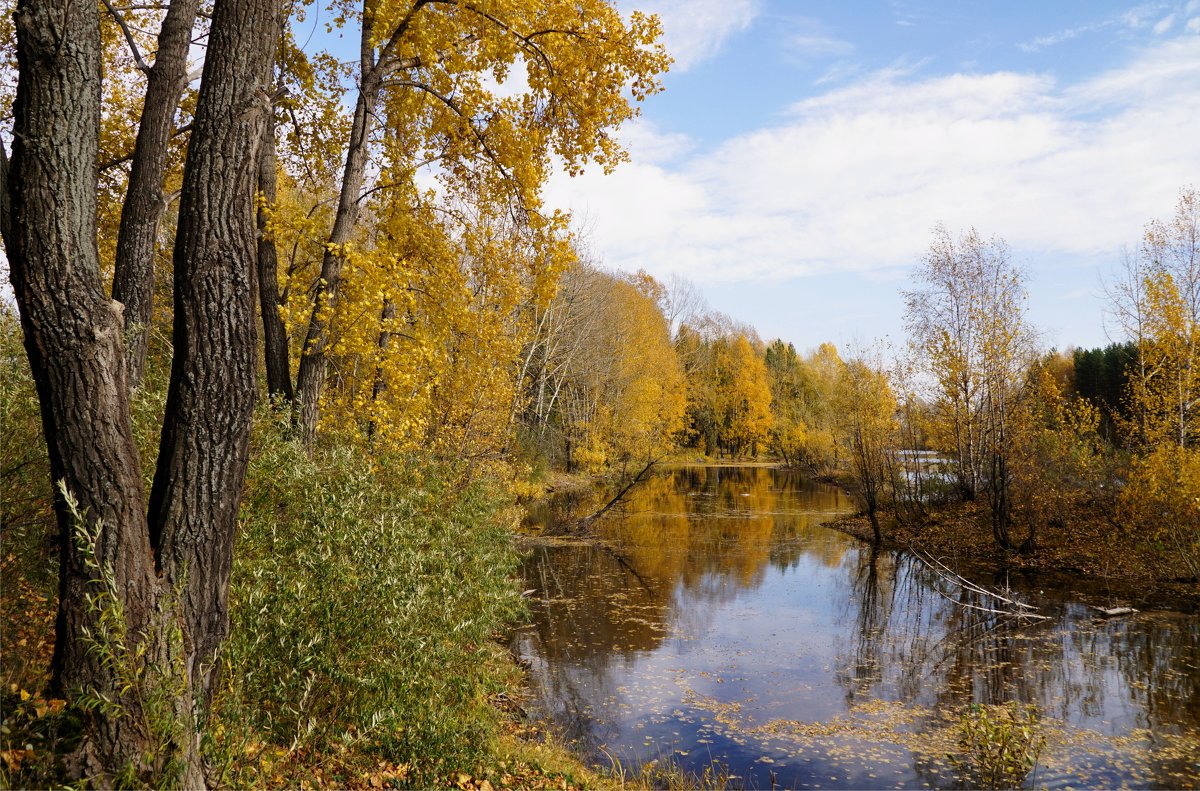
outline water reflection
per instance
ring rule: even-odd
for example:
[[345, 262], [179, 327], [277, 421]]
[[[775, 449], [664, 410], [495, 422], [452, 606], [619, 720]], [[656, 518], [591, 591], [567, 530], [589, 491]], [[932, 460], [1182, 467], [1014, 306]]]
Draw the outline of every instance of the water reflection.
[[954, 749], [956, 720], [967, 704], [1015, 701], [1037, 705], [1048, 737], [1043, 762], [1026, 783], [1051, 787], [1075, 784], [1182, 787], [1200, 784], [1200, 617], [1162, 611], [1103, 621], [1074, 595], [1045, 582], [1013, 584], [1052, 618], [1040, 624], [1020, 623], [952, 602], [984, 605], [968, 591], [958, 590], [909, 554], [876, 550], [820, 525], [851, 506], [839, 492], [766, 467], [668, 469], [635, 494], [625, 513], [605, 527], [611, 547], [580, 545], [538, 547], [525, 562], [526, 587], [534, 589], [532, 625], [516, 636], [518, 650], [530, 662], [537, 704], [580, 749], [603, 763], [606, 752], [629, 764], [670, 755], [695, 771], [717, 758], [750, 786], [953, 787], [959, 782], [945, 755]]

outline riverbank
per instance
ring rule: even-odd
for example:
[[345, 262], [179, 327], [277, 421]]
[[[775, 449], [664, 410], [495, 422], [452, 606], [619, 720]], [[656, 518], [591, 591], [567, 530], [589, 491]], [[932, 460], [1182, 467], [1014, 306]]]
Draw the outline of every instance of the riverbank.
[[[1182, 566], [1171, 562], [1167, 554], [1123, 534], [1097, 514], [1080, 507], [1051, 524], [1039, 526], [1036, 549], [1028, 553], [1007, 552], [997, 547], [991, 535], [986, 506], [980, 503], [955, 503], [930, 509], [926, 517], [917, 523], [899, 523], [892, 512], [880, 511], [879, 518], [884, 545], [895, 549], [917, 549], [956, 564], [985, 566], [1030, 575], [1070, 576], [1112, 591], [1112, 595], [1136, 605], [1159, 606], [1165, 601], [1190, 612], [1200, 612], [1200, 584], [1186, 580]], [[871, 524], [864, 512], [833, 520], [825, 525], [870, 543], [873, 539]], [[1025, 534], [1017, 530], [1015, 540], [1023, 540]], [[830, 480], [844, 489], [844, 482]]]
[[[367, 466], [355, 447], [324, 447], [311, 453], [285, 436], [265, 409], [256, 423], [230, 589], [230, 634], [222, 653], [222, 680], [211, 711], [204, 747], [213, 787], [300, 788], [458, 787], [590, 788], [601, 778], [525, 719], [520, 703], [526, 678], [506, 647], [508, 630], [527, 616], [516, 578], [520, 555], [514, 535], [519, 513], [508, 483], [427, 458], [375, 456]], [[4, 525], [2, 629], [4, 634], [0, 787], [52, 787], [68, 781], [61, 762], [74, 748], [86, 710], [81, 698], [56, 699], [46, 691], [54, 633], [57, 575], [48, 495], [40, 488], [30, 492], [42, 504], [28, 521]]]

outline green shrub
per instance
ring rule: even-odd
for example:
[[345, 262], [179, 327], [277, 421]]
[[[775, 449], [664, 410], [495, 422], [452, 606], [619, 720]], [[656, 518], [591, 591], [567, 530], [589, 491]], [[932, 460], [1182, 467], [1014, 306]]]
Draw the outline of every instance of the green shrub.
[[1011, 702], [1004, 705], [994, 706], [975, 704], [965, 711], [960, 719], [958, 744], [960, 752], [950, 757], [962, 772], [969, 787], [996, 789], [1018, 788], [1035, 765], [1046, 740], [1038, 726], [1038, 716], [1035, 706], [1022, 707]]
[[522, 609], [514, 580], [518, 561], [511, 530], [515, 516], [510, 497], [482, 482], [454, 488], [454, 470], [417, 458], [372, 459], [348, 448], [318, 451], [314, 457], [272, 432], [266, 433], [253, 459], [246, 490], [231, 590], [231, 633], [224, 659], [226, 685], [218, 699], [209, 744], [214, 761], [227, 772], [220, 784], [262, 784], [255, 774], [273, 763], [339, 760], [350, 754], [373, 755], [407, 767], [413, 782], [425, 782], [482, 760], [495, 725], [487, 696], [504, 688], [509, 670], [495, 637]]

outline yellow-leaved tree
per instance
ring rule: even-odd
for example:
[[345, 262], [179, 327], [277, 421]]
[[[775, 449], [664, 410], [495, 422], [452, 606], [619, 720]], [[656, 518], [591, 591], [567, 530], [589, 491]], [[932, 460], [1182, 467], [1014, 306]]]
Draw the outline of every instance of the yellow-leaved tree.
[[936, 227], [930, 249], [915, 274], [919, 288], [906, 294], [906, 322], [915, 351], [937, 383], [936, 418], [931, 427], [934, 445], [950, 455], [961, 498], [970, 501], [982, 494], [987, 497], [994, 541], [1004, 549], [1014, 548], [1009, 532], [1012, 508], [1010, 458], [1014, 416], [1018, 410], [1028, 370], [1035, 356], [1032, 328], [1026, 319], [1024, 274], [1010, 263], [1006, 244], [999, 238], [984, 239], [972, 228], [955, 240], [943, 226]]
[[633, 276], [617, 276], [580, 262], [567, 271], [555, 299], [538, 314], [537, 331], [525, 353], [528, 400], [525, 412], [526, 430], [536, 436], [551, 457], [561, 456], [568, 467], [598, 473], [609, 469], [623, 474], [630, 463], [643, 466], [671, 448], [682, 423], [686, 400], [683, 374], [670, 340], [668, 323], [658, 304], [659, 285], [643, 273]]
[[1140, 329], [1135, 338], [1138, 357], [1129, 376], [1128, 403], [1136, 452], [1128, 484], [1121, 492], [1119, 506], [1121, 521], [1180, 562], [1192, 578], [1200, 578], [1200, 362], [1200, 196], [1193, 187], [1182, 190], [1174, 217], [1169, 222], [1155, 221], [1148, 224], [1139, 254], [1137, 299], [1118, 306], [1132, 311], [1132, 325]]
[[728, 345], [724, 358], [719, 401], [724, 443], [732, 456], [756, 455], [760, 446], [766, 446], [772, 424], [770, 384], [764, 360], [745, 334], [740, 334]]
[[[484, 228], [495, 228], [492, 218], [508, 214], [511, 232], [554, 237], [561, 220], [543, 216], [539, 191], [555, 161], [574, 174], [591, 162], [608, 170], [626, 157], [612, 132], [636, 113], [633, 103], [658, 90], [657, 77], [670, 62], [660, 45], [658, 19], [634, 11], [625, 18], [606, 0], [365, 0], [364, 4], [339, 2], [339, 23], [359, 25], [361, 42], [353, 120], [346, 143], [331, 226], [326, 233], [319, 271], [295, 273], [311, 283], [295, 392], [299, 403], [298, 423], [302, 436], [313, 438], [339, 334], [364, 314], [360, 303], [342, 306], [344, 290], [383, 291], [382, 284], [351, 286], [345, 281], [385, 269], [360, 267], [355, 257], [363, 254], [418, 262], [430, 252], [408, 249], [411, 234], [400, 240], [377, 225], [381, 217], [394, 224], [397, 214], [434, 212], [431, 234], [458, 234], [482, 216]], [[494, 284], [508, 273], [489, 256], [471, 261], [471, 287], [483, 281]], [[421, 173], [432, 174], [439, 185], [433, 192], [415, 186]], [[381, 304], [374, 312], [405, 316], [400, 304], [391, 309]], [[552, 268], [557, 262], [538, 255], [535, 262]], [[367, 168], [377, 155], [382, 167]], [[463, 202], [470, 207], [465, 216], [458, 210]], [[426, 318], [409, 312], [409, 321]], [[429, 353], [451, 354], [445, 347]]]
[[875, 543], [881, 542], [882, 536], [877, 512], [882, 502], [894, 488], [895, 452], [899, 439], [898, 402], [889, 382], [888, 374], [879, 359], [869, 360], [864, 355], [848, 360], [840, 369], [831, 406], [837, 439], [844, 451], [848, 466], [872, 527]]

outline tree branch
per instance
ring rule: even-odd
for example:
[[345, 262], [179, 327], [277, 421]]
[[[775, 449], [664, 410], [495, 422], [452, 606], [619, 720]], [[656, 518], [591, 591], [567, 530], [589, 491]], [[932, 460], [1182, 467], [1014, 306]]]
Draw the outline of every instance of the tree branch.
[[[101, 173], [131, 160], [134, 155], [135, 151], [129, 151], [121, 155], [98, 163], [96, 172]], [[171, 137], [173, 138], [188, 132], [192, 129], [192, 125], [190, 122], [177, 128], [172, 132]]]
[[104, 5], [121, 29], [133, 56], [138, 68], [144, 73], [149, 74], [151, 68], [144, 60], [128, 26], [121, 14], [117, 11], [109, 0], [103, 0]]

